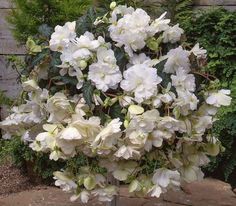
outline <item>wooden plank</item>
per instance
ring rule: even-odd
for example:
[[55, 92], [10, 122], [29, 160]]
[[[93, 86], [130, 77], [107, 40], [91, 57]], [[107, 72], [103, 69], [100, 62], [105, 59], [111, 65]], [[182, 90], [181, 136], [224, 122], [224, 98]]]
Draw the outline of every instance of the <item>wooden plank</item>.
[[[6, 56], [0, 55], [0, 90], [2, 90], [4, 92], [6, 96], [11, 98], [13, 99], [18, 98], [21, 90], [21, 86], [17, 81], [18, 73], [14, 70], [10, 67], [12, 66], [7, 67], [7, 65]], [[8, 116], [9, 112], [8, 108], [6, 106], [0, 105], [0, 118], [1, 120]]]
[[0, 89], [5, 92], [6, 95], [12, 98], [16, 98], [19, 94], [20, 88], [21, 88], [20, 84], [16, 81], [18, 76], [18, 75], [17, 71], [16, 71], [11, 68], [11, 64], [8, 68], [7, 65], [7, 61], [6, 57], [8, 56], [0, 55]]
[[[209, 9], [214, 7], [212, 6], [196, 6], [194, 7], [195, 11], [197, 9]], [[223, 6], [226, 10], [231, 11], [236, 11], [236, 5], [234, 6]]]
[[236, 6], [236, 0], [195, 0], [194, 3], [196, 5], [205, 6], [209, 5], [210, 6], [216, 6], [218, 5], [229, 6], [231, 5]]
[[7, 9], [15, 7], [14, 6], [11, 0], [0, 0], [0, 9]]
[[10, 9], [0, 9], [0, 17], [1, 15], [0, 22], [0, 54], [24, 54], [25, 52], [25, 50], [23, 46], [19, 46], [12, 36], [11, 29], [9, 25], [6, 20], [6, 18], [10, 11]]

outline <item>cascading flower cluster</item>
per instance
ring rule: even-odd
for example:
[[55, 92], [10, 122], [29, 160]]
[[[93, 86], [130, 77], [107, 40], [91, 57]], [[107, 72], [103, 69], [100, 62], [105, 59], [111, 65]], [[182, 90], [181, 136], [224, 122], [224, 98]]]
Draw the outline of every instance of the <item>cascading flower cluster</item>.
[[[5, 139], [15, 135], [22, 137], [34, 151], [48, 153], [52, 160], [62, 159], [67, 160], [81, 156], [86, 158], [87, 164], [78, 168], [76, 172], [69, 169], [54, 172], [55, 184], [65, 191], [74, 193], [70, 200], [75, 200], [79, 198], [85, 203], [93, 196], [97, 196], [100, 201], [111, 201], [118, 192], [118, 187], [105, 180], [108, 175], [125, 184], [129, 184], [129, 191], [139, 196], [147, 196], [158, 197], [169, 189], [178, 188], [183, 181], [191, 182], [202, 178], [201, 166], [205, 165], [209, 162], [208, 155], [217, 155], [220, 150], [220, 142], [212, 135], [211, 130], [218, 108], [230, 105], [231, 99], [229, 90], [218, 90], [207, 74], [200, 73], [200, 69], [206, 58], [206, 51], [197, 44], [191, 49], [180, 39], [184, 32], [178, 25], [171, 25], [169, 19], [165, 19], [166, 12], [154, 21], [144, 10], [121, 5], [115, 6], [113, 2], [112, 11], [96, 19], [95, 24], [88, 26], [88, 31], [81, 34], [76, 29], [77, 22], [68, 22], [63, 26], [57, 26], [51, 37], [49, 44], [51, 51], [60, 55], [60, 63], [57, 77], [48, 77], [50, 85], [40, 84], [41, 78], [32, 71], [29, 79], [23, 83], [23, 88], [28, 97], [24, 104], [12, 109], [12, 114], [0, 123], [0, 127], [6, 131]], [[71, 78], [73, 82], [56, 81], [64, 78]], [[50, 90], [52, 83], [57, 90]], [[102, 32], [98, 29], [101, 25], [104, 29]], [[89, 30], [95, 25], [97, 29]]]

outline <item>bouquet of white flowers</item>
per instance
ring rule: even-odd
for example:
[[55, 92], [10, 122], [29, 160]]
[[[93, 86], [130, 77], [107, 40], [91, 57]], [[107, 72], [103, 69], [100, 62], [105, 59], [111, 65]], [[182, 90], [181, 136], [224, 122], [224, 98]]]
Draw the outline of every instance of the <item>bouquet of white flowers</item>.
[[[178, 25], [171, 25], [170, 20], [165, 18], [166, 12], [154, 21], [143, 9], [117, 5], [113, 1], [110, 11], [94, 19], [95, 13], [91, 10], [76, 22], [68, 22], [63, 26], [56, 26], [49, 43], [50, 51], [59, 54], [59, 62], [57, 71], [52, 71], [45, 69], [39, 71], [39, 67], [33, 68], [28, 78], [22, 85], [27, 97], [24, 104], [13, 108], [11, 115], [1, 122], [0, 127], [6, 131], [5, 138], [17, 135], [29, 142], [29, 146], [35, 151], [48, 153], [50, 158], [56, 161], [60, 159], [68, 160], [74, 157], [82, 156], [86, 158], [87, 164], [72, 172], [69, 168], [62, 171], [55, 171], [55, 184], [64, 190], [74, 193], [70, 200], [75, 200], [79, 198], [85, 203], [93, 196], [97, 196], [100, 201], [111, 201], [119, 191], [117, 187], [106, 181], [106, 176], [111, 175], [117, 180], [129, 186], [129, 192], [134, 193], [139, 196], [147, 196], [158, 197], [169, 189], [179, 187], [182, 181], [190, 182], [203, 178], [200, 167], [209, 163], [208, 155], [217, 155], [220, 150], [220, 142], [212, 135], [211, 130], [218, 107], [230, 105], [231, 99], [229, 90], [218, 90], [210, 75], [202, 73], [200, 69], [204, 65], [206, 58], [206, 51], [197, 44], [191, 49], [181, 38], [184, 32]], [[49, 84], [45, 85], [45, 79], [49, 79]]]

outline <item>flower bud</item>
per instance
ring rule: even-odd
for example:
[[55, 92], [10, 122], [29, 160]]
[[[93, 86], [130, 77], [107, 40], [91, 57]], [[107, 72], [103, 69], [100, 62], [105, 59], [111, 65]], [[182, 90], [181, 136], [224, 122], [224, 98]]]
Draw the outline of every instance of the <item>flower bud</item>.
[[110, 8], [112, 11], [117, 5], [115, 1], [113, 1], [112, 3], [111, 1]]
[[79, 63], [79, 66], [82, 70], [86, 68], [87, 66], [87, 62], [85, 60], [81, 60]]

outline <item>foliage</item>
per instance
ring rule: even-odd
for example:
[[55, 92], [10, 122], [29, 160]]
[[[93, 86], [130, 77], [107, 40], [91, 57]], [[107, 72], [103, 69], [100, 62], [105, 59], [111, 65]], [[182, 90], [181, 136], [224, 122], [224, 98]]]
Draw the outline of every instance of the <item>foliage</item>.
[[26, 42], [27, 38], [36, 34], [38, 34], [38, 29], [40, 25], [46, 24], [53, 27], [64, 22], [73, 20], [77, 18], [90, 6], [94, 3], [93, 0], [33, 0], [29, 1], [27, 0], [12, 0], [16, 8], [12, 9], [11, 13], [8, 19], [9, 23], [13, 25], [13, 33], [15, 38], [21, 42]]
[[215, 8], [205, 11], [198, 11], [191, 16], [187, 16], [185, 20], [181, 22], [183, 28], [185, 28], [186, 34], [188, 41], [193, 43], [197, 41], [208, 51], [208, 64], [204, 69], [205, 72], [210, 72], [216, 76], [220, 81], [222, 87], [231, 89], [232, 103], [230, 107], [221, 109], [218, 115], [219, 120], [215, 122], [213, 131], [215, 136], [219, 138], [226, 150], [217, 157], [212, 159], [212, 163], [205, 170], [206, 174], [211, 176], [216, 177], [229, 182], [234, 186], [236, 186], [235, 178], [236, 174], [236, 126], [235, 122], [236, 116], [236, 42], [236, 12], [231, 12], [221, 8]]
[[207, 11], [200, 11], [191, 18], [181, 24], [186, 31], [186, 35], [189, 42], [199, 42], [201, 46], [208, 50], [208, 64], [205, 70], [210, 72], [223, 82], [227, 82], [229, 86], [235, 77], [236, 67], [236, 60], [235, 62], [236, 54], [236, 35], [235, 37], [236, 29], [235, 25], [236, 23], [236, 12], [230, 12], [222, 8], [218, 8]]

